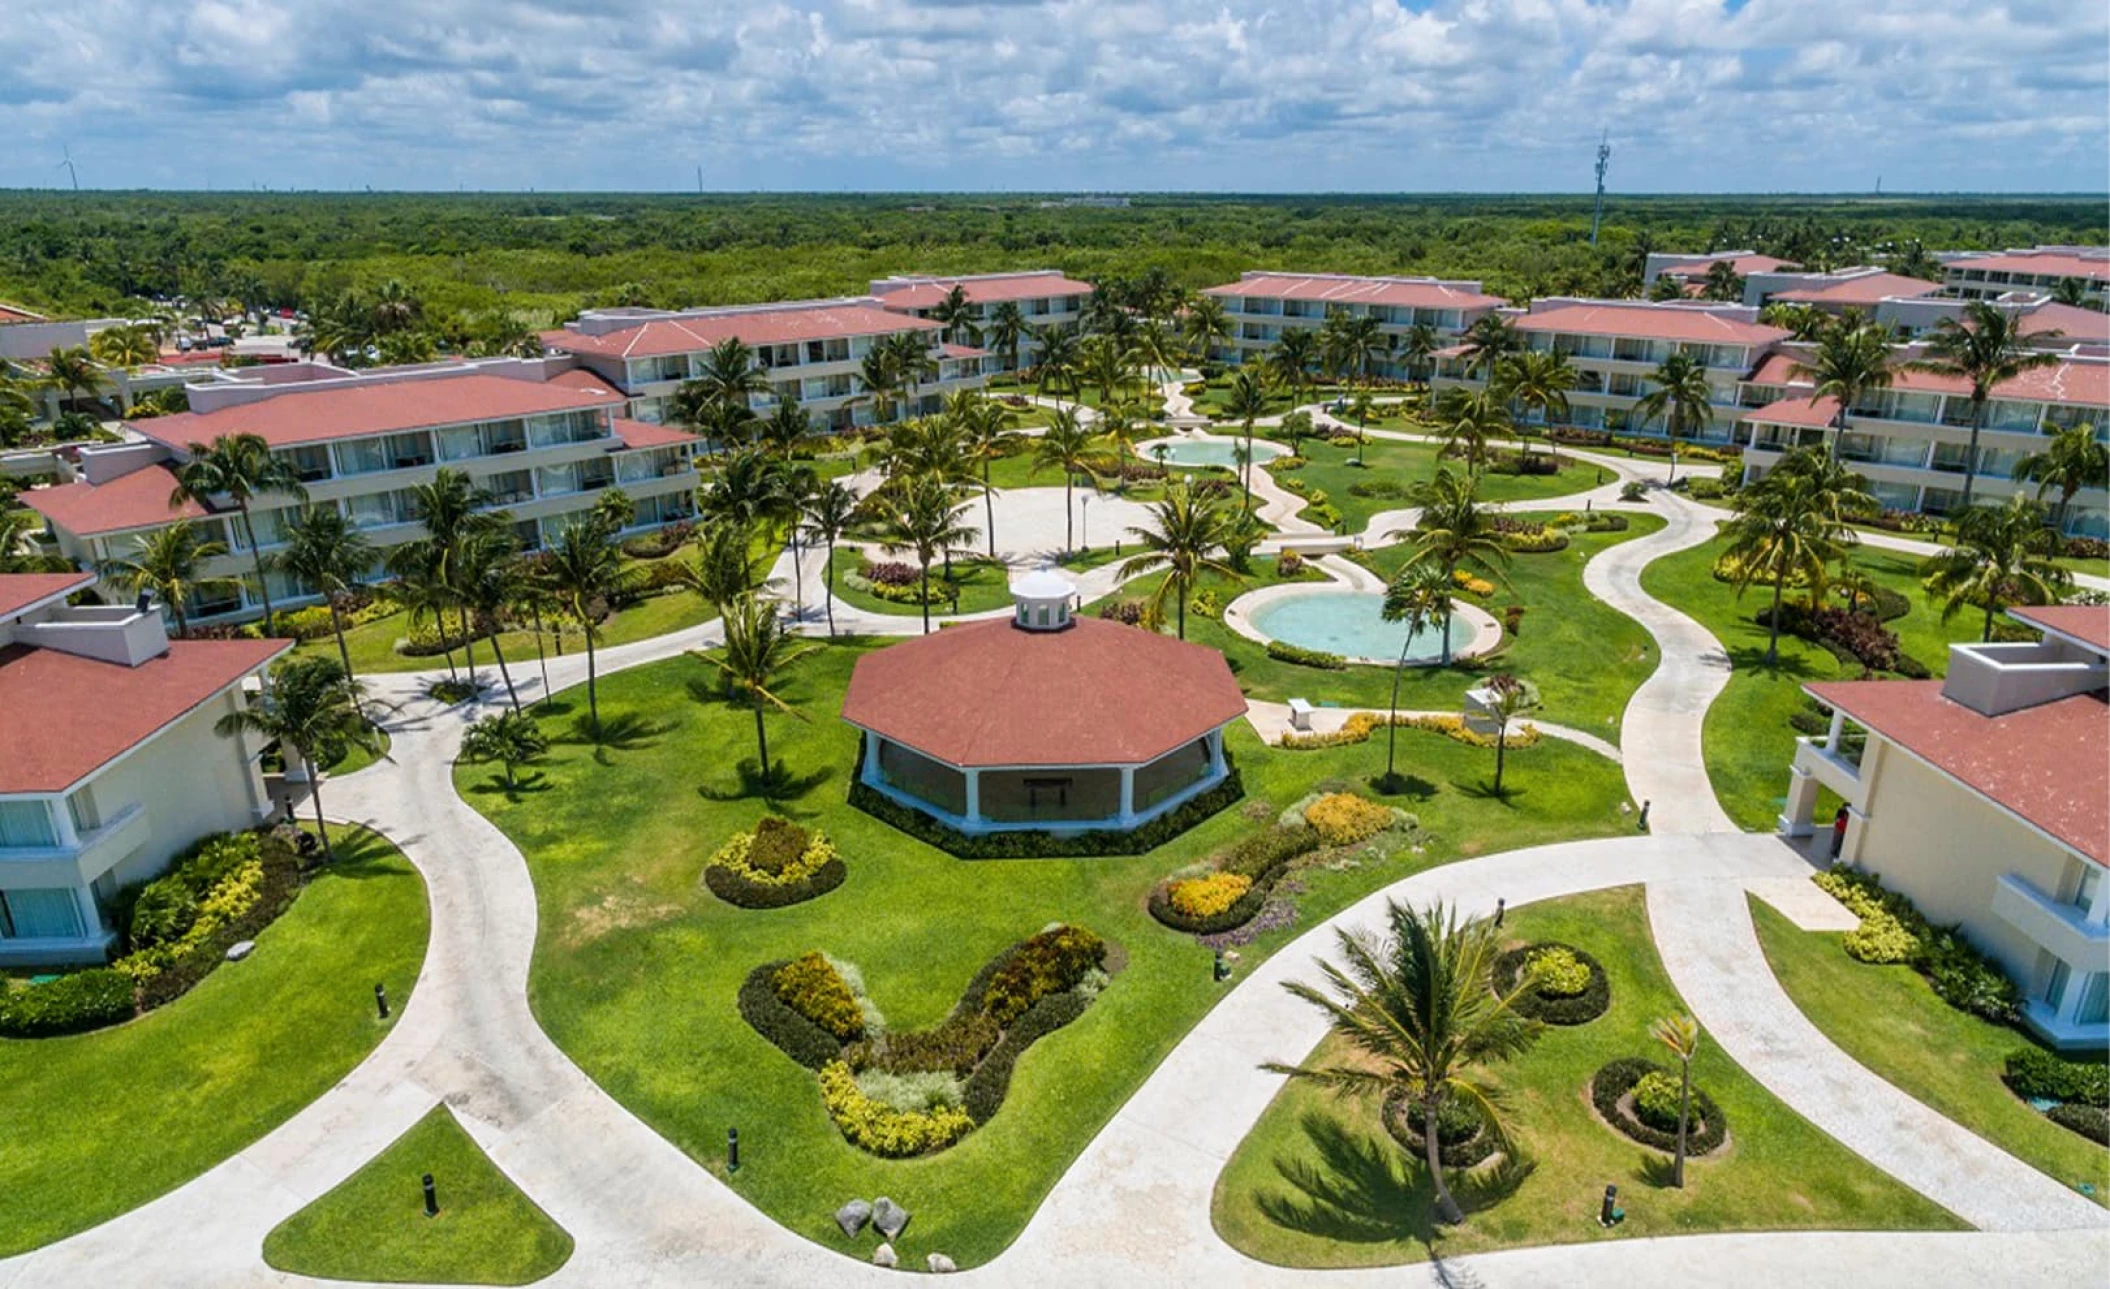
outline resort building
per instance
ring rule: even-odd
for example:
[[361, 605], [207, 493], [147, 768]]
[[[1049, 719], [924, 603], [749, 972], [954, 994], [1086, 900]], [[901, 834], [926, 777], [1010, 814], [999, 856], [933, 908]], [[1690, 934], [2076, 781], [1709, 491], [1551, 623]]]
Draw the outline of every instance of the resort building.
[[751, 348], [755, 365], [767, 375], [769, 391], [751, 396], [751, 409], [764, 416], [780, 401], [798, 401], [817, 429], [838, 430], [877, 423], [882, 409], [860, 373], [863, 360], [882, 339], [907, 332], [923, 337], [935, 374], [904, 390], [890, 414], [904, 417], [935, 413], [947, 393], [985, 385], [990, 357], [982, 348], [945, 343], [938, 323], [882, 307], [875, 297], [862, 297], [674, 311], [634, 308], [592, 309], [541, 338], [550, 353], [574, 357], [579, 365], [614, 386], [628, 401], [628, 417], [654, 426], [671, 420], [670, 404], [683, 383], [702, 375], [705, 357], [715, 345], [735, 337]]
[[[195, 523], [228, 551], [200, 566], [204, 577], [235, 579], [236, 588], [185, 607], [192, 623], [239, 619], [262, 611], [248, 535], [226, 500], [172, 505], [178, 469], [196, 445], [228, 435], [257, 434], [294, 467], [312, 505], [336, 507], [382, 549], [423, 535], [411, 490], [445, 467], [466, 472], [511, 519], [522, 547], [539, 549], [616, 485], [636, 503], [635, 530], [654, 528], [693, 513], [695, 436], [619, 416], [625, 397], [604, 380], [550, 360], [495, 359], [354, 372], [316, 363], [210, 371], [186, 388], [192, 412], [129, 422], [127, 442], [83, 447], [65, 467], [71, 481], [22, 493], [21, 501], [43, 515], [56, 552], [87, 568], [130, 557], [149, 534], [180, 520]], [[299, 504], [286, 496], [263, 496], [250, 506], [257, 547], [267, 554], [280, 545]], [[266, 574], [273, 606], [284, 607], [315, 598], [312, 590], [274, 572]]]
[[2047, 295], [2068, 279], [2078, 280], [2084, 288], [2084, 303], [2097, 311], [2106, 308], [2106, 292], [2110, 292], [2110, 249], [2102, 246], [2043, 246], [1994, 252], [1963, 252], [1941, 256], [1945, 268], [1944, 289], [1952, 295], [1972, 299], [1996, 299], [2018, 292]]
[[115, 937], [106, 911], [120, 888], [156, 875], [179, 852], [204, 835], [256, 826], [273, 812], [258, 763], [263, 749], [250, 735], [221, 736], [213, 726], [245, 702], [243, 685], [292, 644], [282, 640], [170, 641], [160, 611], [142, 604], [74, 607], [66, 599], [96, 583], [93, 573], [0, 575], [0, 861], [0, 964], [48, 965], [102, 960]]
[[[948, 340], [988, 349], [996, 366], [991, 370], [1013, 370], [1034, 365], [1040, 348], [1032, 333], [1078, 330], [1093, 285], [1070, 278], [1054, 269], [1025, 272], [958, 276], [898, 276], [872, 281], [871, 293], [884, 309], [927, 320], [957, 286], [971, 310], [972, 333], [949, 335]], [[1014, 316], [1022, 325], [1014, 362], [1000, 341], [1004, 318]]]
[[[1392, 277], [1247, 271], [1238, 282], [1204, 289], [1201, 293], [1222, 300], [1233, 328], [1232, 339], [1206, 356], [1213, 360], [1241, 363], [1272, 348], [1285, 330], [1317, 330], [1331, 313], [1377, 317], [1381, 332], [1396, 343], [1417, 325], [1429, 326], [1448, 342], [1479, 318], [1503, 306], [1502, 299], [1483, 293], [1480, 282], [1419, 277]], [[1418, 377], [1405, 357], [1396, 353], [1376, 366], [1379, 377], [1402, 380]]]
[[1746, 249], [1703, 253], [1649, 253], [1644, 262], [1643, 284], [1644, 291], [1653, 286], [1659, 277], [1668, 277], [1680, 283], [1689, 295], [1698, 295], [1710, 270], [1718, 263], [1727, 263], [1738, 276], [1748, 279], [1754, 275], [1775, 273], [1796, 268], [1792, 262]]
[[1797, 745], [1780, 830], [1790, 837], [1809, 836], [1820, 827], [1813, 815], [1820, 786], [1842, 798], [1847, 821], [1837, 860], [1878, 875], [1937, 925], [1955, 924], [2021, 986], [2027, 1023], [2056, 1046], [2102, 1048], [2110, 1039], [2110, 783], [2110, 607], [2059, 606], [2011, 610], [2013, 617], [2043, 633], [2039, 643], [1952, 644], [1946, 680], [1826, 682], [1804, 688], [1832, 711], [1829, 731]]
[[1745, 277], [1743, 303], [1761, 305], [1776, 303], [1805, 305], [1836, 317], [1851, 311], [1873, 317], [1888, 303], [1933, 296], [1942, 290], [1942, 283], [1895, 274], [1873, 267], [1857, 267], [1826, 273], [1787, 271], [1755, 272]]
[[[1576, 386], [1568, 393], [1569, 415], [1558, 423], [1585, 428], [1658, 435], [1667, 434], [1667, 415], [1644, 419], [1635, 414], [1636, 403], [1655, 388], [1649, 373], [1674, 353], [1687, 353], [1706, 369], [1715, 414], [1709, 423], [1689, 428], [1685, 437], [1704, 442], [1727, 443], [1736, 432], [1739, 384], [1767, 352], [1788, 338], [1788, 331], [1759, 323], [1757, 308], [1747, 305], [1556, 298], [1539, 299], [1512, 319], [1526, 349], [1566, 354], [1576, 374]], [[1469, 366], [1461, 345], [1439, 352], [1433, 387], [1484, 387], [1488, 373]], [[1545, 415], [1537, 408], [1522, 418], [1525, 424], [1544, 424]]]
[[[1884, 507], [1943, 514], [1962, 504], [1962, 477], [1970, 457], [1971, 404], [1968, 381], [1905, 368], [1918, 349], [1901, 348], [1890, 387], [1868, 392], [1848, 414], [1836, 451], [1868, 480], [1869, 491]], [[2035, 492], [2035, 485], [2014, 481], [2014, 470], [2025, 456], [2042, 448], [2048, 436], [2077, 425], [2094, 425], [2099, 436], [2110, 436], [2110, 356], [2075, 345], [2056, 364], [2027, 371], [1995, 389], [1977, 451], [1974, 498], [1997, 503], [2018, 491]], [[1797, 368], [1812, 357], [1807, 346], [1792, 345], [1768, 356], [1740, 387], [1740, 438], [1745, 444], [1745, 479], [1761, 477], [1791, 448], [1824, 442], [1839, 413], [1836, 399], [1812, 397], [1813, 378]], [[2110, 495], [2099, 489], [2085, 489], [2056, 518], [2070, 535], [2110, 536]]]
[[1222, 729], [1246, 713], [1242, 693], [1220, 652], [1163, 635], [1073, 613], [1077, 587], [1053, 571], [1039, 571], [1015, 583], [1013, 616], [957, 625], [867, 654], [858, 660], [844, 699], [843, 720], [865, 732], [861, 782], [962, 832], [1128, 830], [1167, 813], [1227, 778]]

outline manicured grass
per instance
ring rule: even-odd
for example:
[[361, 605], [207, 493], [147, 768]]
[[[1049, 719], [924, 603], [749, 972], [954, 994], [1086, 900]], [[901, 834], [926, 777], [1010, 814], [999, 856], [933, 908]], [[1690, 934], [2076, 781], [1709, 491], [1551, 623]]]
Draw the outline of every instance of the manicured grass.
[[[1462, 1187], [1455, 1169], [1447, 1175], [1469, 1215], [1463, 1226], [1438, 1230], [1430, 1220], [1431, 1191], [1423, 1168], [1384, 1131], [1375, 1098], [1341, 1097], [1293, 1082], [1277, 1095], [1218, 1179], [1212, 1213], [1217, 1230], [1238, 1250], [1268, 1263], [1304, 1267], [1378, 1266], [1515, 1246], [1658, 1237], [1722, 1230], [1823, 1229], [1959, 1229], [1962, 1223], [1831, 1140], [1772, 1096], [1704, 1035], [1692, 1075], [1727, 1116], [1730, 1138], [1711, 1155], [1688, 1161], [1685, 1189], [1668, 1186], [1669, 1157], [1615, 1131], [1598, 1118], [1585, 1090], [1592, 1074], [1609, 1060], [1628, 1056], [1675, 1064], [1647, 1030], [1654, 1019], [1683, 1009], [1653, 950], [1641, 888], [1625, 887], [1512, 910], [1506, 926], [1513, 941], [1561, 940], [1596, 955], [1612, 982], [1611, 1010], [1585, 1026], [1547, 1029], [1529, 1053], [1494, 1072], [1508, 1099], [1509, 1125], [1535, 1167], [1507, 1193], [1483, 1171]], [[1617, 1184], [1627, 1220], [1608, 1230], [1596, 1221], [1604, 1185]], [[1324, 1043], [1312, 1060], [1345, 1054]]]
[[[570, 1257], [574, 1241], [485, 1157], [443, 1103], [348, 1179], [280, 1224], [265, 1238], [264, 1258], [273, 1268], [297, 1274], [339, 1280], [501, 1285], [527, 1284], [554, 1272]], [[425, 1214], [420, 1178], [429, 1172], [434, 1177], [440, 1212], [432, 1218]]]
[[2049, 1120], [2007, 1089], [2000, 1076], [2008, 1053], [2037, 1043], [2019, 1032], [1983, 1020], [1942, 1002], [1924, 978], [1908, 966], [1861, 964], [1844, 953], [1842, 934], [1803, 931], [1755, 897], [1751, 902], [1760, 941], [1772, 970], [1797, 1007], [1840, 1048], [1882, 1078], [1952, 1120], [2067, 1185], [2092, 1184], [2097, 1203], [2110, 1203], [2110, 1150]]
[[261, 935], [250, 959], [222, 966], [181, 999], [123, 1026], [83, 1035], [33, 1040], [0, 1040], [0, 1078], [9, 1112], [0, 1117], [0, 1191], [10, 1198], [0, 1214], [0, 1256], [34, 1248], [139, 1206], [240, 1151], [331, 1087], [379, 1042], [389, 1025], [376, 1020], [371, 986], [383, 982], [398, 1013], [409, 998], [426, 946], [427, 909], [422, 882], [397, 850], [378, 835], [347, 826], [332, 831], [339, 861], [314, 877], [290, 909]]
[[[1703, 737], [1707, 768], [1717, 795], [1733, 820], [1746, 829], [1769, 829], [1782, 806], [1797, 735], [1786, 721], [1805, 704], [1804, 683], [1857, 678], [1859, 669], [1843, 667], [1827, 649], [1782, 634], [1777, 665], [1764, 663], [1768, 632], [1753, 617], [1770, 605], [1770, 589], [1755, 585], [1739, 598], [1731, 585], [1715, 580], [1711, 571], [1727, 540], [1719, 539], [1652, 562], [1641, 575], [1647, 593], [1691, 615], [1721, 640], [1735, 669], [1728, 687], [1708, 711]], [[1980, 617], [1968, 611], [1944, 624], [1940, 607], [1920, 587], [1915, 557], [1865, 547], [1852, 558], [1881, 584], [1907, 597], [1911, 605], [1908, 614], [1885, 625], [1898, 635], [1902, 648], [1939, 676], [1945, 673], [1948, 643], [1979, 638]]]
[[[1543, 702], [1537, 716], [1618, 742], [1619, 717], [1628, 698], [1657, 665], [1653, 641], [1639, 624], [1588, 594], [1581, 579], [1584, 562], [1607, 547], [1658, 530], [1663, 522], [1653, 515], [1635, 514], [1626, 533], [1576, 534], [1564, 551], [1514, 556], [1502, 586], [1481, 606], [1499, 619], [1506, 605], [1521, 604], [1527, 609], [1519, 630], [1486, 665], [1514, 671], [1538, 684]], [[1353, 666], [1339, 672], [1275, 661], [1262, 647], [1216, 622], [1189, 614], [1188, 639], [1223, 650], [1248, 696], [1280, 703], [1297, 696], [1324, 705], [1382, 708], [1388, 703], [1394, 676], [1390, 667]], [[1482, 673], [1466, 665], [1451, 668], [1409, 667], [1401, 680], [1399, 700], [1402, 710], [1456, 710]], [[1243, 585], [1218, 582], [1217, 595], [1224, 602], [1274, 581], [1269, 561], [1255, 561], [1255, 574]], [[1372, 563], [1388, 577], [1406, 561], [1404, 547], [1375, 551]], [[1118, 596], [1143, 595], [1155, 582], [1145, 579], [1123, 586]], [[1551, 519], [1550, 511], [1524, 517]]]
[[[1338, 445], [1319, 440], [1306, 440], [1301, 449], [1309, 464], [1294, 471], [1274, 470], [1277, 481], [1298, 480], [1305, 486], [1307, 496], [1321, 492], [1341, 515], [1349, 532], [1364, 532], [1375, 514], [1407, 508], [1411, 503], [1396, 497], [1360, 497], [1351, 490], [1358, 483], [1392, 483], [1407, 485], [1432, 478], [1439, 464], [1440, 444], [1373, 440], [1363, 446], [1363, 465], [1358, 467], [1356, 445]], [[1484, 473], [1478, 495], [1486, 502], [1533, 501], [1582, 493], [1600, 482], [1596, 467], [1572, 464], [1554, 475], [1534, 476]], [[1386, 533], [1371, 533], [1373, 540], [1391, 540]], [[1454, 471], [1463, 469], [1461, 461], [1446, 462]], [[1546, 454], [1543, 444], [1534, 451]]]
[[[961, 590], [956, 604], [938, 600], [931, 605], [933, 615], [948, 613], [974, 613], [1007, 606], [1013, 601], [1009, 591], [1009, 572], [1006, 566], [979, 559], [955, 559], [952, 580]], [[866, 562], [864, 555], [850, 548], [838, 548], [832, 560], [836, 596], [846, 603], [870, 612], [914, 616], [922, 614], [921, 605], [887, 600], [849, 585], [845, 575], [856, 573]], [[942, 589], [943, 564], [934, 562], [931, 571], [931, 584], [934, 594]], [[876, 559], [914, 564], [913, 551], [891, 556], [880, 553]]]
[[[721, 1170], [727, 1126], [740, 1127], [744, 1164], [730, 1184], [795, 1231], [859, 1257], [829, 1218], [846, 1199], [889, 1194], [916, 1214], [901, 1247], [905, 1265], [939, 1250], [966, 1264], [987, 1260], [1013, 1238], [1054, 1179], [1216, 997], [1208, 952], [1149, 918], [1145, 896], [1158, 877], [1255, 828], [1322, 780], [1371, 775], [1383, 767], [1380, 743], [1295, 755], [1266, 750], [1241, 722], [1228, 735], [1250, 798], [1144, 857], [962, 862], [916, 842], [844, 803], [858, 741], [837, 715], [850, 668], [867, 643], [841, 642], [809, 655], [777, 689], [807, 720], [770, 716], [770, 746], [789, 785], [772, 790], [776, 809], [829, 835], [849, 864], [845, 887], [811, 902], [762, 913], [721, 904], [697, 881], [705, 861], [732, 832], [750, 828], [770, 808], [755, 785], [752, 714], [719, 698], [703, 663], [680, 658], [603, 678], [600, 709], [616, 737], [598, 751], [576, 741], [580, 695], [566, 695], [546, 723], [559, 740], [529, 788], [509, 798], [486, 767], [458, 767], [456, 786], [523, 848], [537, 886], [540, 930], [529, 992], [539, 1021], [597, 1082], [694, 1158]], [[739, 983], [756, 964], [820, 948], [856, 964], [895, 1029], [936, 1023], [991, 955], [1059, 919], [1083, 924], [1117, 945], [1127, 965], [1080, 1020], [1035, 1044], [1020, 1063], [1001, 1113], [957, 1146], [933, 1157], [888, 1163], [847, 1146], [822, 1109], [814, 1080], [743, 1023], [733, 1005]], [[1306, 924], [1421, 865], [1557, 839], [1630, 830], [1618, 768], [1579, 749], [1547, 744], [1509, 767], [1518, 790], [1502, 801], [1486, 792], [1493, 756], [1436, 735], [1404, 731], [1400, 761], [1410, 785], [1392, 801], [1419, 814], [1430, 834], [1424, 850], [1352, 870], [1311, 872], [1300, 900]], [[1247, 952], [1263, 957], [1294, 931], [1271, 932]], [[1001, 701], [998, 695], [961, 694], [959, 702]]]
[[[611, 615], [601, 625], [596, 647], [631, 643], [694, 626], [714, 616], [710, 607], [696, 594], [675, 588], [643, 599]], [[355, 674], [444, 670], [448, 662], [442, 654], [411, 656], [396, 653], [395, 642], [409, 635], [408, 615], [399, 611], [347, 631], [347, 643]], [[536, 639], [533, 631], [506, 631], [498, 639], [516, 682], [536, 666]], [[560, 636], [551, 630], [543, 635], [543, 648], [550, 656], [583, 651], [583, 638], [575, 631]], [[477, 666], [492, 684], [498, 683], [496, 663], [488, 640], [477, 640], [475, 647]], [[297, 646], [301, 652], [322, 652], [333, 658], [337, 656], [334, 636], [324, 636]], [[457, 668], [465, 663], [462, 650], [453, 653]], [[681, 553], [667, 558], [689, 558]]]

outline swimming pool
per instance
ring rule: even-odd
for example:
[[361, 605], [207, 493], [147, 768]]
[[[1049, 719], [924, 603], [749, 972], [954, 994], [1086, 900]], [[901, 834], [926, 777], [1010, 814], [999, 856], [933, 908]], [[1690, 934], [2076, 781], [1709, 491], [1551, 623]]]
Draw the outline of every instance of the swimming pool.
[[[1383, 594], [1323, 590], [1284, 596], [1256, 608], [1249, 616], [1250, 625], [1263, 635], [1285, 643], [1355, 659], [1393, 663], [1399, 656], [1402, 644], [1406, 642], [1408, 662], [1435, 662], [1442, 654], [1442, 633], [1430, 626], [1415, 634], [1409, 644], [1405, 623], [1387, 622], [1382, 617]], [[1448, 625], [1453, 650], [1472, 643], [1477, 635], [1474, 625], [1455, 615]]]
[[[1243, 439], [1217, 438], [1189, 438], [1157, 441], [1140, 449], [1145, 460], [1158, 461], [1158, 447], [1165, 448], [1164, 462], [1170, 466], [1192, 468], [1212, 466], [1236, 469], [1237, 449], [1243, 445]], [[1257, 438], [1252, 443], [1252, 458], [1256, 464], [1287, 454], [1289, 450], [1285, 445]]]

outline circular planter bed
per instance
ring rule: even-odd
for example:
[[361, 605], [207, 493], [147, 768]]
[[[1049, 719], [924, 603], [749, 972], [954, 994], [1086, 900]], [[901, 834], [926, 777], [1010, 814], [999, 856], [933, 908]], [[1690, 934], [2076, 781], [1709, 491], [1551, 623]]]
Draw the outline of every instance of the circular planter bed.
[[[1636, 1142], [1667, 1152], [1675, 1151], [1677, 1139], [1675, 1113], [1651, 1121], [1635, 1103], [1635, 1088], [1650, 1074], [1661, 1074], [1674, 1081], [1680, 1077], [1677, 1071], [1637, 1058], [1621, 1058], [1601, 1067], [1591, 1078], [1588, 1091], [1593, 1105], [1606, 1123]], [[1691, 1120], [1688, 1126], [1687, 1153], [1691, 1158], [1709, 1154], [1721, 1146], [1729, 1134], [1724, 1113], [1697, 1085], [1691, 1089]]]
[[1503, 996], [1518, 988], [1534, 954], [1561, 950], [1588, 973], [1587, 981], [1578, 990], [1558, 991], [1543, 982], [1536, 988], [1527, 988], [1518, 994], [1513, 1008], [1520, 1014], [1552, 1025], [1571, 1026], [1585, 1024], [1602, 1015], [1609, 1007], [1611, 995], [1607, 973], [1593, 956], [1574, 946], [1556, 942], [1541, 942], [1515, 948], [1497, 959], [1493, 973], [1494, 988]]
[[747, 909], [779, 908], [813, 899], [832, 891], [847, 879], [847, 867], [825, 836], [778, 818], [765, 818], [754, 831], [736, 834], [713, 856], [704, 869], [703, 882], [720, 900]]
[[[1448, 1168], [1471, 1168], [1491, 1158], [1498, 1150], [1498, 1143], [1477, 1108], [1463, 1102], [1448, 1101], [1438, 1115], [1441, 1163]], [[1417, 1160], [1425, 1159], [1426, 1144], [1417, 1107], [1410, 1107], [1404, 1095], [1395, 1091], [1387, 1094], [1382, 1109], [1382, 1122], [1387, 1133]]]

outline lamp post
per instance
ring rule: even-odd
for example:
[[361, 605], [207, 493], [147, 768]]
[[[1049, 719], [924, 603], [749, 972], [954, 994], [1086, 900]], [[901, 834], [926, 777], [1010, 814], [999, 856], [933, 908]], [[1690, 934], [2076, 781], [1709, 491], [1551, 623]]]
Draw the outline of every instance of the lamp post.
[[1080, 523], [1080, 531], [1083, 551], [1088, 553], [1090, 548], [1088, 522], [1089, 524], [1089, 504], [1093, 497], [1088, 492], [1080, 501], [1081, 518]]

